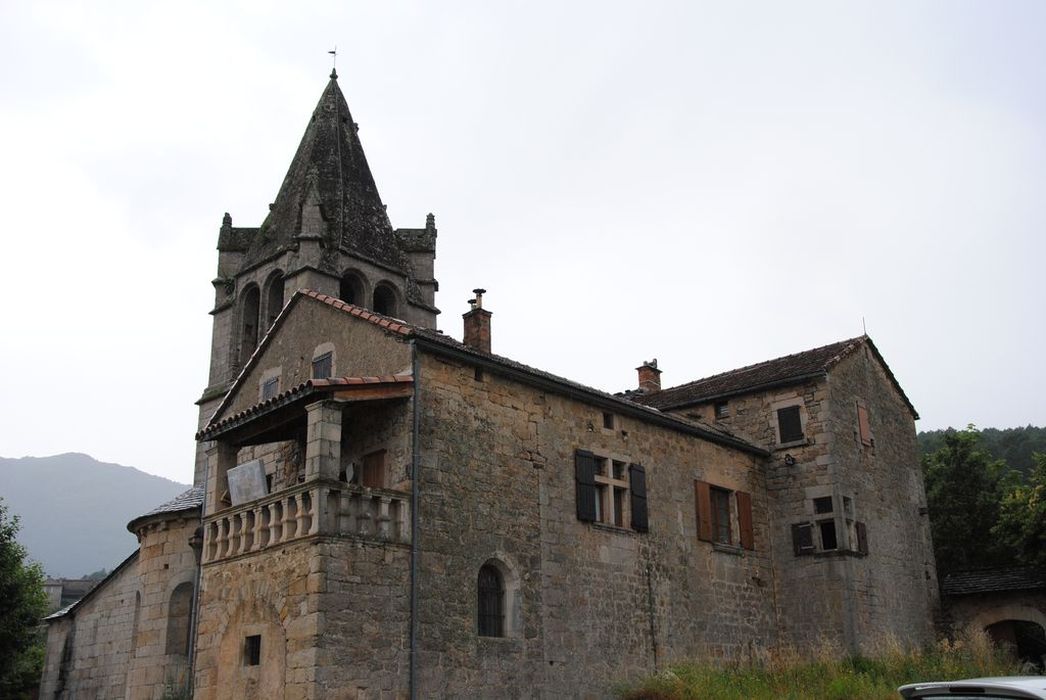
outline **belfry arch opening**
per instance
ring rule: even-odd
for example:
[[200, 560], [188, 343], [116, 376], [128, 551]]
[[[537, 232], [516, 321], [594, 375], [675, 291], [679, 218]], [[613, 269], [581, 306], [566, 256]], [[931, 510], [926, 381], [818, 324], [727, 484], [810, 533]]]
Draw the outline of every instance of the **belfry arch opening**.
[[260, 289], [256, 285], [252, 284], [245, 289], [241, 296], [240, 310], [241, 322], [241, 337], [239, 363], [244, 364], [250, 357], [258, 343], [259, 335]]
[[271, 274], [266, 282], [266, 329], [272, 326], [273, 323], [282, 310], [284, 302], [284, 282], [283, 273], [278, 270]]
[[372, 308], [377, 313], [388, 316], [396, 316], [397, 312], [397, 305], [396, 294], [392, 287], [385, 283], [378, 284], [374, 291], [373, 304]]
[[339, 298], [347, 303], [359, 306], [365, 306], [365, 288], [361, 277], [355, 272], [350, 271], [343, 274], [340, 281], [339, 288]]

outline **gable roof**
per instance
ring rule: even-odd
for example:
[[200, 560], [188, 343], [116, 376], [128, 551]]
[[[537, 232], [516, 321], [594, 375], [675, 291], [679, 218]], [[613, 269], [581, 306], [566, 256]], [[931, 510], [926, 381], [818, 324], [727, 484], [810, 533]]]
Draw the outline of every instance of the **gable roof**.
[[1046, 569], [1026, 566], [1009, 567], [956, 572], [945, 575], [941, 583], [942, 593], [947, 596], [967, 595], [981, 593], [1030, 590], [1046, 590]]
[[226, 417], [222, 415], [276, 331], [284, 322], [294, 306], [305, 301], [321, 303], [380, 328], [389, 334], [414, 341], [431, 352], [446, 355], [473, 364], [477, 364], [541, 388], [572, 396], [600, 406], [751, 453], [766, 456], [766, 450], [747, 441], [724, 428], [664, 413], [655, 407], [651, 407], [589, 387], [501, 356], [480, 351], [435, 330], [423, 328], [355, 306], [335, 297], [306, 289], [298, 289], [287, 303], [223, 399], [203, 430], [197, 433], [197, 439], [207, 439], [233, 421], [242, 422], [251, 415], [263, 412], [267, 404], [288, 403], [320, 388], [329, 388], [327, 382], [349, 383], [353, 380], [410, 381], [407, 375], [394, 375], [378, 378], [342, 378], [331, 380], [311, 380], [288, 390], [265, 402], [259, 402], [233, 416]]
[[826, 376], [830, 370], [861, 347], [869, 347], [915, 419], [918, 414], [872, 341], [866, 334], [809, 350], [750, 365], [649, 394], [630, 393], [632, 399], [643, 404], [666, 410], [676, 409], [717, 399], [779, 387], [791, 385]]
[[[284, 247], [292, 245], [295, 237], [301, 233], [318, 235], [325, 241], [327, 254], [332, 262], [339, 247], [367, 259], [404, 272], [410, 268], [406, 254], [398, 247], [392, 227], [379, 194], [357, 133], [358, 129], [338, 84], [336, 72], [332, 72], [329, 81], [318, 102], [270, 211], [257, 234], [250, 235], [245, 266], [269, 257]], [[302, 221], [318, 205], [321, 231], [302, 231]]]

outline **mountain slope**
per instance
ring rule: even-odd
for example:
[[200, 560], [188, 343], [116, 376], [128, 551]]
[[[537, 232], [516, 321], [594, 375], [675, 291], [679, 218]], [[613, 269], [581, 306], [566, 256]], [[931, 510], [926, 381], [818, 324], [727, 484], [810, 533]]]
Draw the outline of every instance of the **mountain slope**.
[[131, 467], [99, 462], [85, 454], [69, 453], [50, 457], [0, 458], [0, 493], [12, 513], [20, 516], [22, 526], [17, 539], [27, 547], [31, 558], [42, 563], [48, 575], [54, 577], [76, 577], [102, 568], [111, 569], [135, 550], [138, 540], [125, 528], [128, 521], [186, 490], [189, 486], [145, 473]]

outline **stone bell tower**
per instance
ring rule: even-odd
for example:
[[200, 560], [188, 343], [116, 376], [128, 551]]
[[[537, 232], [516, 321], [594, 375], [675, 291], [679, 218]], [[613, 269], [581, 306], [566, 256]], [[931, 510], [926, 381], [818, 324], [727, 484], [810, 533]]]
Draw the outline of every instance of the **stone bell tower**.
[[[371, 173], [358, 134], [358, 125], [353, 119], [337, 79], [337, 71], [332, 71], [266, 219], [257, 227], [235, 227], [229, 213], [224, 214], [218, 238], [218, 270], [214, 280], [215, 296], [209, 380], [200, 400], [199, 427], [203, 427], [294, 291], [302, 287], [312, 289], [421, 327], [434, 328], [439, 311], [435, 304], [436, 282], [434, 264], [437, 232], [434, 215], [428, 214], [423, 228], [393, 229]], [[199, 444], [193, 485], [203, 484], [206, 443]]]

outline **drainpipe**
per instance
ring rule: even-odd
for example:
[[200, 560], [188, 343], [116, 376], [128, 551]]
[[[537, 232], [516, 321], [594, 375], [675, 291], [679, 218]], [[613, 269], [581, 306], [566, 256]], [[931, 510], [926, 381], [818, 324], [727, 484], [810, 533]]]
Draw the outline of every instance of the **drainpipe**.
[[410, 343], [411, 349], [413, 386], [412, 409], [412, 441], [411, 474], [412, 487], [411, 500], [411, 546], [410, 569], [410, 620], [409, 649], [409, 696], [411, 700], [417, 700], [417, 641], [419, 621], [418, 616], [418, 595], [417, 591], [419, 546], [420, 458], [420, 381], [418, 355], [416, 341], [412, 339]]

